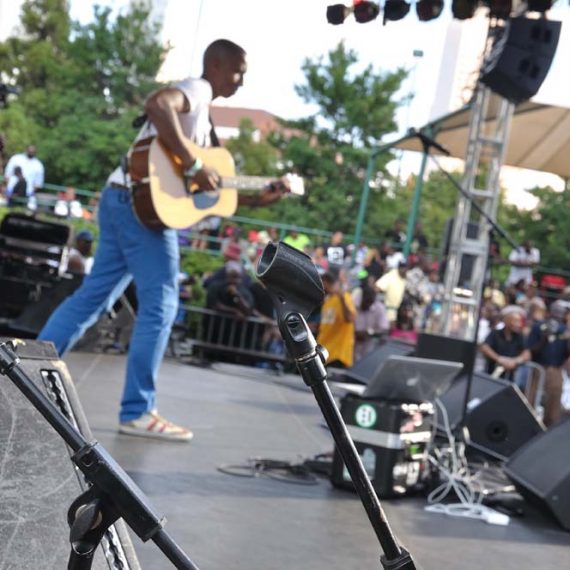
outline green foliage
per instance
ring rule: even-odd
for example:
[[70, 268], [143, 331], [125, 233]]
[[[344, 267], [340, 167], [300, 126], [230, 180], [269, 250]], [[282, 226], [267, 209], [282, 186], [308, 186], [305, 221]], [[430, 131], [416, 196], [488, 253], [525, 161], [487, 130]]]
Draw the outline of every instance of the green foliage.
[[570, 266], [570, 218], [568, 214], [569, 197], [568, 191], [556, 192], [550, 187], [537, 187], [530, 191], [539, 199], [537, 207], [532, 210], [519, 210], [513, 206], [505, 207], [505, 215], [500, 217], [505, 228], [518, 243], [528, 239], [541, 251], [541, 266], [550, 268], [567, 270]]
[[100, 187], [126, 151], [133, 137], [132, 119], [142, 111], [143, 99], [156, 84], [155, 78], [165, 53], [158, 39], [158, 29], [149, 25], [149, 9], [142, 3], [132, 3], [128, 12], [111, 20], [110, 8], [94, 7], [94, 21], [85, 25], [70, 21], [68, 2], [61, 0], [27, 0], [22, 7], [21, 32], [0, 44], [0, 68], [3, 80], [18, 87], [21, 94], [0, 116], [0, 130], [5, 134], [8, 154], [22, 151], [27, 144], [35, 143], [38, 148], [38, 156], [45, 164], [47, 182], [96, 189]]
[[[185, 248], [181, 253], [180, 270], [188, 275], [197, 276], [213, 272], [223, 266], [224, 262], [222, 256], [214, 256], [202, 251], [193, 251]], [[199, 306], [204, 306], [206, 297], [206, 291], [199, 281], [192, 286], [192, 299], [191, 304]]]
[[[440, 170], [431, 171], [423, 185], [418, 221], [420, 221], [424, 232], [432, 249], [439, 249], [442, 245], [446, 222], [455, 215], [456, 206], [460, 196], [459, 190], [454, 185]], [[461, 172], [449, 172], [457, 181], [461, 183]], [[417, 179], [413, 176], [408, 184], [412, 192]]]
[[[282, 201], [266, 211], [257, 211], [254, 215], [269, 220], [277, 220], [324, 230], [340, 230], [349, 234], [353, 233], [370, 149], [377, 144], [383, 136], [395, 129], [394, 113], [398, 105], [395, 96], [405, 76], [404, 70], [383, 74], [377, 73], [369, 66], [359, 73], [352, 72], [358, 60], [355, 52], [347, 50], [342, 43], [329, 53], [327, 59], [321, 58], [316, 61], [306, 60], [303, 65], [307, 83], [296, 87], [297, 92], [306, 102], [316, 104], [320, 111], [313, 116], [295, 121], [285, 121], [283, 125], [295, 134], [291, 137], [275, 134], [268, 140], [280, 153], [283, 172], [291, 168], [304, 177], [307, 193], [302, 199], [294, 198]], [[382, 210], [377, 199], [371, 201], [367, 230], [378, 230], [377, 215]], [[381, 173], [392, 155], [387, 153], [377, 159], [375, 167]], [[380, 198], [382, 191], [378, 191], [376, 198]]]

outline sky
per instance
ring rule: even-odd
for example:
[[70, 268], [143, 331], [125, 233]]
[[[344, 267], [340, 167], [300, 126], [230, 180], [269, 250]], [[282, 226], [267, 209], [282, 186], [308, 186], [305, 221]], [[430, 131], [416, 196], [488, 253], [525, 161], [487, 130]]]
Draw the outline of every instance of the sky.
[[[382, 24], [380, 18], [367, 24], [357, 24], [351, 16], [341, 26], [331, 26], [326, 20], [327, 0], [169, 0], [169, 9], [166, 16], [165, 25], [174, 47], [162, 71], [162, 77], [168, 80], [201, 73], [201, 59], [204, 48], [214, 39], [225, 37], [242, 45], [248, 53], [248, 70], [243, 87], [228, 102], [217, 100], [216, 104], [264, 109], [284, 118], [297, 118], [315, 112], [295, 94], [294, 86], [303, 83], [302, 63], [307, 58], [313, 59], [325, 55], [342, 41], [357, 52], [362, 66], [371, 64], [378, 70], [386, 71], [402, 67], [410, 70], [415, 69], [407, 83], [410, 90], [413, 82], [419, 88], [427, 87], [431, 93], [435, 87], [448, 18], [440, 18], [429, 23], [418, 22], [413, 8], [404, 21]], [[411, 105], [410, 122], [414, 125], [428, 117], [430, 102], [424, 105]], [[72, 4], [72, 16], [83, 20], [90, 16], [89, 1], [75, 0]], [[422, 50], [425, 56], [420, 59], [413, 58], [413, 50]], [[117, 6], [122, 3], [114, 1], [112, 5]], [[406, 108], [403, 120], [408, 117]]]
[[[305, 58], [314, 59], [324, 56], [342, 41], [359, 55], [359, 66], [371, 65], [378, 71], [391, 71], [401, 67], [410, 71], [401, 93], [416, 93], [410, 105], [400, 107], [397, 117], [400, 135], [410, 127], [420, 127], [430, 120], [444, 49], [446, 34], [452, 20], [450, 0], [446, 0], [442, 16], [430, 22], [419, 22], [413, 5], [404, 20], [383, 24], [381, 16], [372, 22], [359, 25], [351, 15], [342, 25], [334, 26], [326, 22], [326, 6], [342, 0], [155, 0], [156, 5], [168, 6], [165, 17], [163, 39], [169, 38], [172, 48], [160, 73], [163, 81], [201, 74], [201, 60], [204, 49], [213, 40], [223, 37], [236, 41], [248, 52], [248, 70], [243, 87], [230, 100], [217, 100], [216, 104], [262, 109], [284, 118], [297, 118], [310, 115], [317, 110], [302, 101], [295, 92], [294, 86], [305, 82], [301, 67]], [[550, 15], [551, 19], [564, 19], [562, 37], [550, 73], [536, 99], [540, 102], [570, 107], [570, 8], [567, 0], [558, 0]], [[130, 0], [70, 0], [71, 17], [85, 23], [91, 19], [95, 4], [112, 6], [114, 10], [124, 10]], [[510, 178], [513, 186], [533, 186], [536, 180], [561, 188], [562, 181], [556, 177], [536, 179], [533, 174]], [[407, 152], [398, 167], [403, 175], [417, 171], [420, 158], [418, 153]], [[8, 9], [16, 13], [17, 0], [0, 0], [3, 16]], [[423, 57], [414, 57], [414, 50], [421, 50]]]

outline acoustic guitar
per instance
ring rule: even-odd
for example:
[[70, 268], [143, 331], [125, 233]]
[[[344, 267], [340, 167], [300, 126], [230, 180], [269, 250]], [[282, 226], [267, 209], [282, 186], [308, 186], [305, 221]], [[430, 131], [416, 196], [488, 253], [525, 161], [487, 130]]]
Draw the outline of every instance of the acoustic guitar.
[[[193, 156], [201, 159], [205, 166], [215, 170], [220, 176], [220, 185], [216, 191], [203, 191], [184, 176], [180, 161], [154, 136], [135, 142], [129, 156], [129, 173], [132, 181], [134, 210], [141, 223], [152, 229], [172, 228], [177, 229], [188, 228], [208, 216], [228, 217], [235, 213], [238, 203], [238, 190], [261, 190], [276, 179], [254, 176], [236, 176], [234, 160], [228, 150], [222, 147], [202, 148], [189, 141], [185, 142]], [[303, 179], [293, 173], [284, 177], [292, 194], [304, 195]]]

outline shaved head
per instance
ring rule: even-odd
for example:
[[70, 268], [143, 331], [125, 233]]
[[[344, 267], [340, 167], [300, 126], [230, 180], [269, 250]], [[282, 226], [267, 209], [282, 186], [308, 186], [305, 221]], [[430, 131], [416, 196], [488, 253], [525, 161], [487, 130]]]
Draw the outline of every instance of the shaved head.
[[205, 70], [214, 60], [224, 59], [228, 59], [232, 57], [239, 58], [244, 58], [246, 54], [245, 50], [237, 44], [227, 39], [218, 39], [211, 43], [205, 50], [203, 58], [203, 66]]

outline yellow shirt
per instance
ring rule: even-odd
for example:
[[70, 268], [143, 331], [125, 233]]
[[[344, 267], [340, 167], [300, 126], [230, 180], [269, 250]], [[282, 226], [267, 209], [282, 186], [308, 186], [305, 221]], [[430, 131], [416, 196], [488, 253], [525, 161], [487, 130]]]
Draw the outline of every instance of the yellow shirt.
[[398, 269], [392, 269], [381, 277], [376, 283], [376, 287], [384, 293], [384, 301], [387, 311], [388, 320], [392, 322], [396, 321], [397, 311], [403, 299], [406, 285], [406, 279], [400, 275]]
[[[342, 305], [341, 301], [337, 295], [328, 295], [325, 300], [321, 309], [321, 318], [317, 341], [329, 351], [329, 362], [337, 360], [341, 362], [348, 367], [352, 366], [353, 362], [354, 337], [355, 331], [354, 322], [348, 322], [344, 320]], [[351, 312], [356, 313], [350, 293], [343, 293], [344, 301]]]

